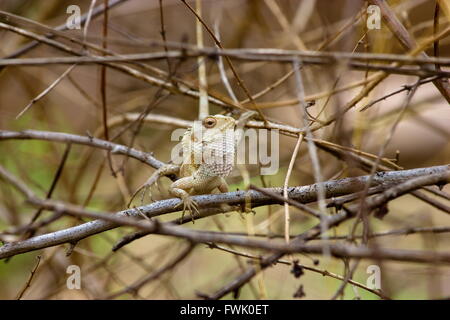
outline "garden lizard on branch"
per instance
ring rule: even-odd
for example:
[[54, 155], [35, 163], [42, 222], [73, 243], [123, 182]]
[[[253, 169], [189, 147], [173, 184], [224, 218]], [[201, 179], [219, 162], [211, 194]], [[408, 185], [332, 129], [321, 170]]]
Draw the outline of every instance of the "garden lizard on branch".
[[198, 214], [198, 205], [190, 196], [195, 195], [212, 193], [216, 188], [221, 192], [228, 192], [228, 186], [224, 178], [233, 170], [236, 149], [242, 137], [242, 129], [248, 120], [257, 113], [253, 111], [249, 111], [242, 114], [238, 121], [231, 117], [222, 115], [215, 115], [206, 117], [203, 121], [195, 121], [192, 127], [188, 128], [184, 134], [181, 143], [183, 155], [181, 164], [166, 164], [153, 173], [149, 179], [133, 194], [129, 204], [139, 191], [152, 185], [157, 183], [161, 176], [176, 175], [180, 178], [173, 182], [169, 188], [169, 192], [183, 201], [178, 206], [183, 205], [183, 215], [186, 210], [190, 210], [192, 218], [195, 210]]

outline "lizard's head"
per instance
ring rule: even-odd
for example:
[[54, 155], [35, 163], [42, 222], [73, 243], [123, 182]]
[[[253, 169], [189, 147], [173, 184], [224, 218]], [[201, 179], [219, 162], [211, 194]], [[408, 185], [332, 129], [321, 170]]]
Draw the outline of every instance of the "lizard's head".
[[207, 130], [212, 129], [216, 131], [224, 132], [229, 129], [234, 129], [236, 122], [234, 118], [222, 115], [212, 115], [214, 116], [209, 116], [205, 118], [202, 122], [203, 127]]

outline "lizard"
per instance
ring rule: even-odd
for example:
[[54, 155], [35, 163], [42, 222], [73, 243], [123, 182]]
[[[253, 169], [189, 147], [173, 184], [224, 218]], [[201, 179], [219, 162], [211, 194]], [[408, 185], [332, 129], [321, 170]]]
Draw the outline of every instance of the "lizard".
[[191, 197], [192, 195], [207, 194], [211, 193], [216, 189], [223, 193], [229, 190], [225, 177], [232, 171], [234, 163], [234, 157], [236, 152], [236, 148], [242, 136], [242, 130], [237, 131], [236, 129], [241, 129], [250, 118], [257, 113], [253, 111], [249, 111], [242, 114], [237, 122], [233, 117], [221, 115], [214, 115], [205, 117], [200, 126], [197, 121], [189, 128], [185, 132], [181, 141], [183, 156], [181, 165], [173, 164], [168, 164], [164, 165], [155, 171], [145, 183], [135, 191], [131, 198], [130, 203], [137, 193], [144, 188], [146, 189], [157, 182], [163, 176], [176, 175], [180, 178], [170, 185], [168, 192], [172, 195], [182, 200], [176, 207], [183, 205], [183, 215], [186, 210], [190, 211], [192, 220], [194, 223], [194, 211], [198, 213], [198, 205]]

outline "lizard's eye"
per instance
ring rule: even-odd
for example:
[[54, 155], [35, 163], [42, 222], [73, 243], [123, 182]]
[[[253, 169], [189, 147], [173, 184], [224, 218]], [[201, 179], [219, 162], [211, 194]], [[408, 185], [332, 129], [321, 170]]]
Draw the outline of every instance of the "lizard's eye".
[[216, 125], [217, 121], [215, 118], [211, 117], [208, 117], [204, 119], [203, 122], [204, 127], [208, 128], [212, 128]]

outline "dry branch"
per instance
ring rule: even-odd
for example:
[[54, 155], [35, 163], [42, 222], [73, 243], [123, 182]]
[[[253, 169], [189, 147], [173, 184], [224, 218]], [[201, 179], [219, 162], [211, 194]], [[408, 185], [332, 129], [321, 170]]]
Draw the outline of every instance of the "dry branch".
[[[98, 213], [86, 210], [80, 207], [51, 200], [40, 200], [22, 183], [2, 169], [0, 175], [14, 185], [26, 195], [28, 202], [36, 206], [55, 211], [77, 216], [99, 219], [70, 228], [34, 237], [27, 240], [7, 244], [0, 248], [0, 260], [17, 254], [40, 249], [65, 243], [72, 243], [101, 232], [123, 225], [131, 226], [142, 229], [150, 233], [169, 234], [185, 237], [192, 241], [215, 241], [220, 240], [213, 237], [199, 239], [188, 230], [170, 225], [147, 221], [139, 221], [131, 218], [142, 218], [142, 213], [148, 217], [153, 217], [178, 210], [173, 208], [180, 203], [180, 199], [171, 199], [159, 201], [142, 207], [122, 211], [115, 214], [107, 213]], [[408, 181], [415, 178], [432, 177], [440, 182], [445, 182], [448, 177], [449, 165], [400, 171], [382, 172], [376, 174], [373, 178], [374, 185], [381, 185], [387, 189], [402, 182], [408, 186], [404, 187], [402, 184], [389, 193], [373, 200], [370, 205], [378, 204], [395, 196], [399, 196], [410, 188], [411, 190], [421, 187]], [[245, 204], [250, 198], [251, 207], [280, 203], [271, 197], [252, 190], [248, 191], [239, 191], [213, 195], [204, 195], [192, 197], [198, 203], [200, 208], [209, 208], [219, 206], [220, 204], [237, 205]], [[322, 182], [326, 198], [335, 197], [359, 191], [368, 182], [369, 176], [358, 177]], [[306, 186], [288, 188], [288, 197], [303, 203], [309, 203], [317, 200], [317, 184]], [[329, 218], [328, 226], [335, 226], [338, 215]], [[283, 194], [283, 188], [269, 188], [269, 192]], [[243, 242], [239, 241], [233, 244], [242, 245], [249, 245], [248, 239]], [[437, 183], [436, 180], [431, 180], [430, 184]], [[426, 185], [428, 180], [420, 181]]]

